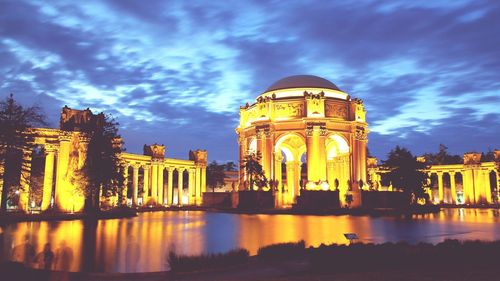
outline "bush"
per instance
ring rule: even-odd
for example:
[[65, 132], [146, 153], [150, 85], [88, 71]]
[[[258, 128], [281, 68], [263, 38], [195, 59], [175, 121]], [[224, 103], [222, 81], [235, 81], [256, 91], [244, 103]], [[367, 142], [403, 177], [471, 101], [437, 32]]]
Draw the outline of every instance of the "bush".
[[236, 249], [226, 253], [212, 254], [208, 254], [197, 256], [186, 256], [178, 255], [174, 252], [170, 251], [168, 256], [168, 260], [170, 267], [173, 272], [186, 272], [219, 268], [220, 268], [242, 264], [247, 262], [249, 257], [249, 252], [245, 249]]
[[294, 242], [275, 244], [259, 248], [258, 253], [258, 257], [266, 259], [280, 259], [287, 258], [300, 257], [304, 255], [305, 251], [305, 243], [303, 239], [301, 241], [293, 243]]
[[315, 249], [311, 249], [309, 257], [313, 270], [323, 272], [338, 272], [379, 270], [437, 268], [442, 269], [449, 269], [469, 267], [474, 267], [487, 268], [497, 266], [496, 261], [500, 259], [500, 242], [491, 242], [469, 241], [461, 242], [457, 240], [445, 240], [444, 242], [434, 245], [423, 243], [415, 245], [411, 245], [407, 243], [386, 243], [377, 245], [371, 244], [354, 244], [350, 246], [340, 245], [323, 246]]

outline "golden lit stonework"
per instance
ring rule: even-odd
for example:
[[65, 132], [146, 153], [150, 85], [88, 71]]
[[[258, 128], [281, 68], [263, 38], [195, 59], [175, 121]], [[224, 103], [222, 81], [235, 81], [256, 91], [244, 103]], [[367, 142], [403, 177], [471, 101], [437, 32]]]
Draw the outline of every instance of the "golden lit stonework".
[[[28, 132], [34, 136], [34, 144], [44, 147], [45, 161], [43, 179], [43, 192], [40, 206], [28, 201], [32, 190], [30, 181], [31, 175], [31, 151], [24, 151], [22, 173], [20, 178], [19, 201], [18, 208], [24, 211], [45, 210], [52, 208], [62, 212], [79, 212], [83, 210], [84, 202], [83, 188], [79, 186], [83, 182], [79, 179], [77, 171], [85, 164], [86, 153], [90, 138], [84, 131], [85, 127], [102, 126], [104, 122], [104, 114], [93, 114], [90, 109], [79, 110], [63, 107], [61, 114], [59, 129], [45, 128], [33, 128]], [[206, 190], [206, 174], [207, 152], [203, 150], [189, 151], [189, 160], [174, 159], [165, 157], [165, 146], [154, 144], [144, 146], [144, 155], [121, 152], [121, 158], [124, 163], [125, 187], [123, 191], [128, 204], [133, 206], [148, 205], [202, 205], [202, 195]], [[111, 197], [102, 196], [101, 205], [112, 206], [118, 204], [118, 195]], [[178, 186], [173, 186], [175, 177]]]
[[[360, 189], [366, 187], [366, 151], [368, 128], [365, 109], [361, 100], [352, 98], [329, 81], [319, 77], [307, 75], [298, 75], [284, 78], [278, 81], [257, 97], [255, 103], [240, 107], [240, 122], [236, 130], [239, 137], [239, 157], [241, 162], [247, 153], [258, 153], [262, 156], [261, 162], [267, 178], [278, 183], [275, 206], [284, 206], [294, 204], [302, 189], [315, 190], [338, 190], [340, 199], [343, 204], [347, 194], [352, 195], [353, 200], [350, 206], [360, 206], [361, 202]], [[240, 172], [240, 190], [247, 190], [245, 170]]]

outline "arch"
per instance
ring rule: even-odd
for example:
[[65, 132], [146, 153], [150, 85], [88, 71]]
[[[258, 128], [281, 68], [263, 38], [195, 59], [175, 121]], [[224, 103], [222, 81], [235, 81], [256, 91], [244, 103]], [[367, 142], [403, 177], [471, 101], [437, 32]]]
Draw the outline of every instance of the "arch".
[[282, 134], [276, 139], [275, 144], [275, 148], [280, 146], [283, 142], [290, 138], [295, 137], [296, 137], [301, 140], [304, 145], [306, 141], [303, 135], [300, 134], [295, 132], [287, 132]]
[[274, 180], [278, 180], [278, 205], [290, 205], [294, 203], [299, 193], [301, 178], [301, 170], [302, 156], [306, 150], [306, 142], [304, 136], [295, 132], [288, 132], [279, 136], [275, 141], [273, 150], [275, 155], [283, 156], [283, 158], [275, 162], [275, 167]]
[[257, 151], [257, 141], [255, 137], [253, 137], [249, 139], [248, 144], [248, 152], [251, 153], [256, 153]]
[[328, 160], [332, 159], [337, 156], [350, 153], [350, 147], [348, 142], [342, 135], [335, 133], [334, 134], [330, 134], [327, 139], [326, 145], [327, 159]]
[[498, 203], [498, 191], [497, 189], [498, 181], [496, 172], [493, 170], [491, 170], [488, 174], [489, 183], [489, 187], [491, 191], [492, 197], [492, 202], [494, 203]]

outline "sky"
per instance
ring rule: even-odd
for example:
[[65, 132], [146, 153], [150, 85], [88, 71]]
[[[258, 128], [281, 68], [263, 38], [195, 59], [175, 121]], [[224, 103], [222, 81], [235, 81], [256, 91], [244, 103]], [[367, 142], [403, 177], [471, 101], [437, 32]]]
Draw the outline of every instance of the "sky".
[[124, 139], [127, 151], [140, 154], [144, 144], [165, 144], [167, 157], [187, 158], [189, 149], [208, 149], [209, 161], [237, 161], [238, 147], [235, 131], [239, 118], [239, 106], [253, 100], [275, 81], [287, 76], [301, 74], [316, 75], [327, 79], [352, 96], [364, 100], [370, 131], [368, 144], [371, 154], [383, 160], [395, 145], [405, 146], [414, 153], [437, 152], [440, 143], [445, 144], [451, 153], [460, 154], [469, 151], [486, 151], [500, 147], [500, 1], [433, 0], [429, 1], [172, 1], [40, 1], [0, 0], [0, 99], [12, 93], [15, 99], [25, 106], [37, 105], [42, 108], [52, 126], [57, 127], [61, 109], [65, 104], [72, 108], [112, 114], [119, 123], [120, 133]]

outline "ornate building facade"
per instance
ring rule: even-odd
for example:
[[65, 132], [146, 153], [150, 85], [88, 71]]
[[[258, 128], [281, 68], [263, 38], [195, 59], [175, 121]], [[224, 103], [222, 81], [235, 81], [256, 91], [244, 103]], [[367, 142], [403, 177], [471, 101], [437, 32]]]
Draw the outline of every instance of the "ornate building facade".
[[[29, 133], [34, 137], [34, 143], [42, 147], [45, 154], [42, 197], [41, 202], [35, 202], [30, 195], [33, 191], [31, 181], [31, 160], [32, 151], [25, 151], [23, 156], [21, 174], [19, 179], [20, 183], [18, 208], [25, 211], [38, 210], [44, 211], [51, 208], [64, 212], [78, 212], [82, 210], [84, 205], [84, 197], [78, 185], [81, 184], [76, 171], [81, 168], [85, 162], [87, 149], [90, 139], [84, 129], [89, 126], [101, 126], [104, 122], [104, 114], [94, 115], [89, 109], [83, 110], [76, 110], [64, 107], [61, 114], [59, 129], [45, 128], [32, 128]], [[162, 144], [144, 145], [144, 154], [121, 153], [120, 157], [124, 165], [125, 184], [123, 196], [131, 206], [150, 205], [201, 205], [202, 194], [206, 189], [206, 174], [207, 154], [205, 150], [189, 151], [189, 160], [174, 159], [165, 157], [165, 148]], [[112, 205], [117, 203], [117, 196], [107, 198], [103, 196], [103, 202]], [[173, 186], [175, 180], [178, 186]]]
[[[238, 136], [240, 165], [247, 153], [257, 153], [261, 155], [261, 164], [267, 178], [278, 184], [276, 190], [277, 206], [285, 206], [295, 203], [302, 189], [315, 190], [338, 190], [342, 202], [349, 194], [353, 200], [350, 206], [359, 206], [361, 202], [360, 189], [366, 185], [366, 160], [368, 125], [366, 121], [366, 112], [361, 100], [352, 98], [331, 82], [319, 77], [307, 75], [298, 75], [284, 78], [276, 82], [256, 98], [254, 103], [240, 107], [240, 122], [236, 130]], [[240, 170], [240, 179], [239, 190], [248, 190], [247, 177], [244, 170]]]
[[[431, 201], [436, 204], [467, 205], [487, 205], [499, 203], [500, 180], [500, 150], [494, 150], [494, 161], [481, 161], [481, 153], [471, 152], [465, 153], [463, 158], [464, 162], [461, 164], [437, 165], [431, 165], [427, 167], [425, 171], [429, 177], [429, 183], [427, 188], [427, 192]], [[372, 183], [372, 188], [376, 190], [382, 190], [393, 191], [391, 186], [383, 186], [382, 181], [383, 175], [387, 172], [383, 167], [377, 166], [377, 158], [368, 158], [368, 173]], [[422, 157], [420, 161], [425, 161]]]

